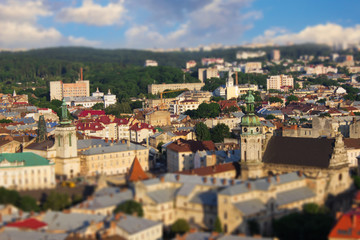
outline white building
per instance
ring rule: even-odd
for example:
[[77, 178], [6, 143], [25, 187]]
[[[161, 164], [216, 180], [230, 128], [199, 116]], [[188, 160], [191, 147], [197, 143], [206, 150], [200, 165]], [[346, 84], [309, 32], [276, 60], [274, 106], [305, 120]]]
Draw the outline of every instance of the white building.
[[146, 141], [147, 141], [147, 139], [155, 133], [155, 129], [150, 125], [145, 123], [137, 123], [133, 125], [132, 125], [129, 130], [130, 130], [130, 137], [131, 141], [139, 143]]
[[200, 104], [198, 101], [188, 99], [190, 100], [185, 100], [181, 101], [177, 100], [171, 102], [169, 106], [169, 111], [171, 114], [175, 114], [178, 115], [183, 113], [187, 111], [188, 110], [196, 110]]
[[270, 76], [267, 80], [267, 90], [271, 89], [280, 90], [285, 87], [288, 87], [293, 88], [294, 86], [294, 80], [292, 76], [284, 75], [277, 75], [275, 76]]
[[319, 65], [307, 67], [306, 72], [306, 74], [313, 74], [317, 75], [326, 74], [331, 72], [332, 73], [337, 73], [338, 71], [338, 69], [330, 66], [327, 67], [321, 64]]
[[13, 188], [19, 190], [42, 189], [53, 188], [56, 186], [55, 177], [55, 163], [36, 154], [29, 152], [24, 152], [22, 153], [4, 153], [0, 154], [0, 186], [7, 188]]
[[116, 96], [117, 95], [111, 94], [110, 88], [109, 90], [108, 88], [108, 93], [106, 96], [105, 94], [103, 98], [104, 100], [104, 106], [105, 108], [111, 105], [116, 104], [117, 101]]
[[144, 66], [147, 67], [157, 67], [158, 66], [158, 62], [154, 60], [148, 60], [150, 59], [146, 60]]

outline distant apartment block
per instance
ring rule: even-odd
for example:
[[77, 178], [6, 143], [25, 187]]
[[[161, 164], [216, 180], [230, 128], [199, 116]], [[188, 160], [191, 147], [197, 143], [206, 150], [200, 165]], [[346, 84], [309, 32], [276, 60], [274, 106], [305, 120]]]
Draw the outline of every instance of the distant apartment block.
[[217, 68], [199, 68], [198, 71], [198, 79], [202, 82], [204, 82], [205, 79], [210, 79], [214, 77], [217, 78], [219, 77], [219, 72]]
[[201, 61], [203, 66], [208, 66], [212, 64], [224, 64], [224, 59], [222, 58], [202, 58], [202, 60]]
[[333, 73], [337, 73], [338, 71], [338, 69], [330, 66], [327, 67], [321, 64], [320, 65], [312, 66], [308, 67], [306, 70], [306, 74], [317, 74], [315, 75], [326, 74], [331, 72]]
[[187, 62], [186, 63], [186, 69], [189, 69], [195, 67], [197, 65], [196, 61], [192, 60], [191, 60]]
[[196, 90], [198, 91], [206, 84], [202, 83], [176, 83], [172, 84], [154, 84], [148, 85], [148, 93], [155, 94], [161, 93], [162, 92], [166, 90], [177, 90], [181, 89]]
[[261, 62], [248, 62], [245, 64], [244, 71], [246, 73], [261, 73], [261, 74], [263, 73], [262, 66]]
[[280, 61], [281, 58], [280, 51], [281, 50], [276, 49], [272, 50], [272, 52], [271, 57], [272, 61]]
[[272, 89], [278, 90], [282, 90], [285, 87], [293, 88], [294, 86], [294, 81], [293, 77], [286, 75], [277, 75], [275, 76], [270, 76], [267, 80], [267, 90]]
[[196, 110], [200, 104], [198, 101], [194, 100], [186, 100], [180, 101], [176, 100], [171, 103], [170, 104], [169, 110], [171, 114], [181, 114], [187, 111], [188, 110]]
[[262, 51], [251, 52], [249, 51], [238, 51], [236, 55], [236, 59], [244, 59], [257, 58], [264, 57], [266, 54], [266, 52]]
[[80, 80], [73, 83], [64, 83], [61, 81], [54, 81], [50, 82], [50, 98], [51, 100], [58, 99], [56, 100], [61, 100], [65, 97], [85, 97], [90, 96], [89, 80]]
[[158, 66], [158, 62], [154, 60], [146, 60], [144, 66], [147, 67], [157, 67]]

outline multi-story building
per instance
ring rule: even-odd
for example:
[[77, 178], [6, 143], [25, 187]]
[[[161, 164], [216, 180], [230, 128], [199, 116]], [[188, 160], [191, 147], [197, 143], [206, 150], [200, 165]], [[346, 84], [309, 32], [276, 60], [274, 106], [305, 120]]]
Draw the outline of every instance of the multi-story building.
[[155, 130], [153, 126], [146, 123], [142, 123], [138, 122], [139, 123], [134, 124], [129, 128], [130, 132], [130, 137], [131, 141], [139, 143], [146, 141], [148, 141], [148, 138], [155, 133]]
[[112, 94], [111, 93], [110, 89], [108, 89], [108, 94], [103, 96], [104, 102], [104, 106], [105, 108], [116, 103], [117, 102], [116, 95]]
[[268, 78], [267, 79], [267, 87], [268, 91], [270, 89], [280, 90], [284, 88], [285, 87], [293, 88], [294, 86], [294, 80], [292, 76], [284, 75], [277, 75], [275, 76], [271, 76]]
[[148, 60], [150, 59], [146, 60], [144, 66], [147, 67], [157, 67], [158, 66], [158, 62], [154, 60]]
[[261, 62], [247, 62], [244, 67], [244, 70], [242, 70], [246, 73], [263, 73], [262, 66]]
[[162, 92], [166, 90], [176, 90], [183, 89], [194, 90], [198, 91], [206, 84], [202, 83], [176, 83], [172, 84], [154, 84], [148, 85], [148, 93], [155, 94], [161, 93]]
[[240, 51], [236, 53], [236, 58], [239, 59], [245, 59], [254, 58], [258, 58], [266, 56], [266, 52], [264, 51], [251, 52], [249, 51]]
[[50, 100], [55, 100], [53, 99], [61, 100], [65, 97], [86, 97], [90, 96], [90, 93], [89, 80], [80, 80], [73, 83], [64, 83], [61, 81], [51, 81], [50, 84]]
[[280, 61], [281, 58], [280, 51], [281, 50], [275, 49], [273, 51], [272, 49], [271, 55], [272, 61]]
[[336, 68], [330, 67], [332, 66], [327, 66], [327, 67], [321, 64], [320, 65], [312, 66], [306, 68], [306, 74], [313, 74], [317, 75], [326, 74], [331, 72], [332, 73], [337, 73], [338, 71], [338, 69]]
[[4, 153], [0, 154], [0, 186], [7, 188], [13, 188], [19, 190], [42, 189], [50, 188], [54, 188], [56, 184], [55, 179], [55, 163], [36, 154], [29, 152], [25, 152], [23, 153]]
[[224, 59], [222, 58], [202, 58], [201, 62], [203, 66], [207, 66], [213, 64], [224, 64]]
[[187, 111], [188, 110], [196, 110], [200, 104], [198, 101], [188, 99], [190, 100], [184, 100], [182, 101], [176, 100], [169, 104], [169, 112], [172, 114], [181, 114]]
[[205, 79], [218, 78], [219, 76], [219, 72], [217, 68], [199, 68], [198, 71], [198, 79], [202, 82], [204, 82]]
[[116, 143], [112, 142], [106, 145], [91, 146], [90, 148], [79, 153], [80, 157], [81, 167], [81, 175], [86, 176], [94, 176], [98, 174], [114, 175], [117, 174], [124, 174], [128, 172], [135, 158], [137, 158], [141, 166], [145, 171], [149, 171], [149, 149], [138, 144], [130, 143], [130, 141], [123, 140]]
[[186, 69], [189, 69], [195, 67], [197, 65], [196, 61], [192, 60], [188, 61], [186, 63]]
[[214, 143], [211, 141], [196, 141], [179, 139], [175, 142], [174, 142], [167, 146], [167, 168], [169, 172], [175, 172], [192, 169], [197, 167], [206, 166], [210, 166], [216, 164], [215, 147]]

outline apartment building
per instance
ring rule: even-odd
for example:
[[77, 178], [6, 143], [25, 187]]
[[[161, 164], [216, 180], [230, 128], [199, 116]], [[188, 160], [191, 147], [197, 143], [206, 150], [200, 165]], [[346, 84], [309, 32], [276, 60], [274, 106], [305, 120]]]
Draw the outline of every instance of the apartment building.
[[196, 110], [200, 104], [198, 101], [189, 99], [190, 100], [184, 100], [182, 101], [176, 100], [169, 104], [169, 111], [171, 114], [175, 114], [178, 115], [183, 113], [187, 111], [188, 110]]
[[284, 87], [288, 87], [293, 88], [294, 86], [294, 80], [292, 76], [286, 75], [277, 75], [275, 76], [271, 76], [268, 78], [267, 79], [267, 90], [272, 89], [278, 90], [282, 90]]

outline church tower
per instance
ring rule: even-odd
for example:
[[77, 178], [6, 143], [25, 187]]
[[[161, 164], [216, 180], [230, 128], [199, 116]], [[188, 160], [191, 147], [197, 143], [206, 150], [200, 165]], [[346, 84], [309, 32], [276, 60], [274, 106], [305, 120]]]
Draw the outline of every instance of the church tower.
[[69, 177], [71, 178], [77, 176], [80, 172], [80, 163], [77, 152], [77, 146], [76, 127], [72, 125], [70, 120], [68, 119], [67, 112], [67, 106], [64, 100], [61, 107], [62, 111], [60, 125], [56, 127], [55, 132], [55, 143], [54, 145], [56, 149], [56, 155], [55, 166], [56, 174]]
[[262, 162], [262, 136], [260, 128], [261, 126], [259, 118], [255, 114], [255, 103], [255, 99], [250, 90], [245, 98], [246, 104], [246, 114], [242, 117], [240, 126], [241, 126], [240, 138], [241, 156], [241, 174], [243, 179], [254, 178], [260, 177], [263, 175]]

